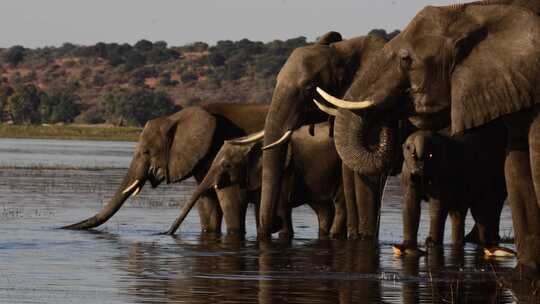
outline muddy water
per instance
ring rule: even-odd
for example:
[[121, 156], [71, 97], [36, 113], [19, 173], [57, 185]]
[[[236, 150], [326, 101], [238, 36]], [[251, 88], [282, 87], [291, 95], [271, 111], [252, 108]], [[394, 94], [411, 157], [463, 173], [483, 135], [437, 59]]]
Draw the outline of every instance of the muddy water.
[[[156, 189], [145, 188], [139, 197], [130, 200], [105, 226], [94, 232], [65, 231], [54, 228], [85, 218], [99, 209], [113, 193], [129, 162], [133, 143], [0, 140], [0, 200], [0, 303], [380, 303], [512, 303], [509, 292], [498, 288], [495, 279], [502, 273], [515, 265], [516, 259], [484, 260], [474, 246], [468, 245], [461, 251], [446, 245], [442, 253], [431, 253], [428, 257], [401, 259], [392, 256], [391, 244], [401, 239], [400, 191], [398, 179], [390, 179], [385, 192], [381, 221], [381, 242], [376, 246], [358, 241], [322, 240], [317, 238], [316, 220], [311, 209], [300, 207], [294, 211], [295, 237], [292, 241], [257, 242], [252, 209], [248, 214], [248, 232], [245, 240], [216, 236], [200, 235], [197, 212], [191, 213], [175, 238], [153, 235], [165, 230], [174, 219], [183, 200], [187, 198], [194, 185], [192, 180], [180, 185], [162, 186]], [[509, 210], [505, 208], [501, 226], [503, 236], [512, 236]], [[64, 167], [109, 167], [104, 170], [73, 170], [57, 169]], [[427, 216], [423, 215], [420, 238], [425, 238]], [[30, 165], [45, 167], [49, 169], [31, 169]], [[469, 217], [468, 230], [472, 221]]]

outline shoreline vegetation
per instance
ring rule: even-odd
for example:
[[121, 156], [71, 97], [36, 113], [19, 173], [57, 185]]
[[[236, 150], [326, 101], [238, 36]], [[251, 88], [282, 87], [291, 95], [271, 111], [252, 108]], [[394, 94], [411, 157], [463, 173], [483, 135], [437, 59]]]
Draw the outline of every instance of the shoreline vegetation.
[[130, 127], [113, 127], [105, 125], [18, 125], [0, 124], [0, 138], [17, 138], [40, 139], [52, 139], [75, 140], [91, 140], [114, 141], [137, 141], [142, 128]]

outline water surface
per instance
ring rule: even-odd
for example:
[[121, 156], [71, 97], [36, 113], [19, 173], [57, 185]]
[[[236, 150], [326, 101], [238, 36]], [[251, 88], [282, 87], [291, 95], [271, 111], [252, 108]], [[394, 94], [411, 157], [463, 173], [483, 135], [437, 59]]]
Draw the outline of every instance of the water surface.
[[[248, 231], [245, 240], [224, 236], [205, 235], [200, 233], [197, 212], [190, 213], [176, 237], [154, 235], [169, 227], [194, 186], [192, 179], [182, 184], [161, 186], [157, 189], [145, 188], [137, 198], [130, 199], [112, 219], [97, 231], [87, 232], [59, 230], [55, 228], [87, 217], [99, 210], [116, 189], [129, 163], [134, 144], [130, 143], [0, 139], [0, 181], [0, 303], [381, 303], [512, 303], [510, 293], [497, 287], [496, 278], [516, 264], [515, 258], [485, 261], [475, 246], [469, 244], [461, 251], [447, 245], [441, 253], [432, 252], [428, 257], [401, 259], [393, 256], [390, 244], [401, 240], [401, 194], [398, 179], [390, 179], [385, 192], [381, 220], [381, 241], [377, 246], [359, 241], [318, 239], [315, 214], [306, 206], [294, 210], [295, 239], [257, 242], [252, 208], [248, 213]], [[510, 212], [505, 208], [501, 224], [501, 236], [512, 236]], [[108, 167], [104, 170], [65, 170], [54, 167]], [[426, 211], [422, 217], [420, 239], [426, 238]], [[23, 168], [29, 166], [53, 167], [47, 169]], [[467, 231], [473, 225], [469, 217]]]

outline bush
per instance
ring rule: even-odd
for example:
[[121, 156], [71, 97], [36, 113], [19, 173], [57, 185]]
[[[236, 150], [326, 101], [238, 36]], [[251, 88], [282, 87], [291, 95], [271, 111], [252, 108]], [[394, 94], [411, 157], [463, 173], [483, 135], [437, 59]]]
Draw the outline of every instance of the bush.
[[156, 92], [145, 89], [141, 89], [131, 92], [125, 89], [116, 89], [104, 95], [102, 103], [107, 121], [116, 125], [125, 126], [123, 125], [138, 126], [143, 126], [147, 121], [156, 117], [170, 114], [175, 112], [176, 108], [171, 98], [164, 92]]
[[31, 85], [17, 88], [13, 94], [7, 99], [7, 110], [14, 124], [21, 124], [40, 123], [40, 118], [39, 107], [42, 94], [35, 86]]
[[94, 106], [84, 111], [74, 119], [75, 124], [76, 123], [85, 124], [96, 124], [105, 122], [104, 115], [103, 111], [98, 107]]
[[42, 122], [52, 123], [65, 122], [71, 122], [80, 112], [78, 103], [79, 97], [66, 90], [55, 90], [48, 94], [44, 94], [41, 99], [39, 110]]

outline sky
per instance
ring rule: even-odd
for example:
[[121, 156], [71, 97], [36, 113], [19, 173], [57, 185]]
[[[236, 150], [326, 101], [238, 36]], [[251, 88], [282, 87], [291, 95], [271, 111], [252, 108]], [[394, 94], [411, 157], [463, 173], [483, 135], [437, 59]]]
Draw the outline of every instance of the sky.
[[90, 45], [100, 42], [134, 43], [142, 39], [153, 41], [165, 41], [171, 46], [179, 46], [198, 41], [214, 44], [220, 40], [239, 40], [245, 38], [252, 40], [268, 42], [277, 39], [283, 40], [304, 35], [310, 41], [331, 30], [340, 32], [344, 38], [362, 35], [375, 28], [382, 28], [390, 31], [403, 28], [420, 9], [427, 5], [443, 5], [458, 2], [445, 0], [90, 0], [0, 0], [0, 47], [19, 45], [31, 48], [49, 46], [59, 46], [66, 42], [84, 45]]

